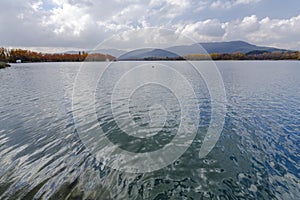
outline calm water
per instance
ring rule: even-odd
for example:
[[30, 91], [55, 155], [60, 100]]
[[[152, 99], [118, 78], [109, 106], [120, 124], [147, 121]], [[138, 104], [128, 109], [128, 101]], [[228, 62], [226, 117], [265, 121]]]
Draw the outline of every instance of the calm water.
[[[89, 63], [83, 77], [77, 84], [82, 84], [82, 94], [73, 94], [83, 100], [78, 102], [76, 111], [84, 119], [79, 127], [75, 127], [72, 109], [73, 87], [80, 63], [19, 64], [0, 71], [0, 199], [46, 199], [50, 198], [55, 199], [299, 199], [300, 191], [300, 62], [216, 62], [223, 78], [227, 97], [225, 123], [221, 136], [215, 147], [205, 159], [200, 159], [198, 155], [202, 139], [211, 118], [209, 96], [207, 89], [201, 80], [194, 77], [192, 71], [180, 68], [180, 63], [167, 62], [168, 65], [174, 65], [194, 84], [201, 112], [199, 127], [195, 140], [181, 157], [163, 169], [143, 174], [135, 174], [118, 171], [105, 166], [94, 157], [81, 141], [78, 133], [79, 129], [91, 131], [100, 123], [106, 132], [109, 139], [123, 149], [138, 153], [161, 148], [172, 140], [177, 129], [180, 117], [179, 103], [171, 92], [161, 87], [150, 86], [142, 88], [132, 95], [130, 112], [139, 126], [147, 128], [149, 106], [161, 103], [166, 108], [167, 120], [160, 138], [153, 137], [151, 141], [135, 140], [122, 134], [111, 117], [109, 98], [113, 84], [124, 71], [122, 67], [115, 69], [105, 81], [108, 85], [101, 89], [101, 83], [95, 93], [97, 120], [92, 122], [89, 117], [90, 110], [80, 109], [85, 107], [85, 103], [93, 105], [93, 101], [86, 98], [84, 86], [94, 83], [97, 78], [95, 71], [103, 70], [107, 63]], [[142, 129], [151, 136], [155, 135], [156, 127]], [[160, 107], [152, 107], [154, 115], [163, 114]], [[139, 74], [142, 77], [148, 77], [147, 72]], [[167, 79], [169, 74], [157, 74]], [[127, 99], [117, 99], [121, 103]], [[121, 111], [119, 117], [124, 117]], [[125, 129], [129, 124], [123, 124]]]

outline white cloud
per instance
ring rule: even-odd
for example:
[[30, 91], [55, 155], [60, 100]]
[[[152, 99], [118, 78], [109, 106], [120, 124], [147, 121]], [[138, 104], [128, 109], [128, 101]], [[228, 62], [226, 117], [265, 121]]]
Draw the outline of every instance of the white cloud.
[[35, 11], [37, 11], [41, 9], [43, 4], [44, 3], [40, 0], [39, 1], [33, 2], [31, 5], [32, 9]]
[[[220, 10], [215, 8], [223, 8], [227, 9], [243, 5], [254, 5], [261, 0], [205, 0], [201, 1], [191, 0], [150, 0], [146, 1], [130, 0], [114, 0], [110, 1], [82, 0], [30, 0], [26, 1], [20, 0], [1, 0], [0, 5], [0, 46], [39, 46], [92, 48], [106, 38], [116, 33], [125, 32], [146, 27], [153, 27], [172, 28], [176, 30], [176, 33], [182, 33], [199, 41], [210, 41], [245, 40], [260, 45], [269, 45], [290, 48], [300, 49], [300, 43], [299, 39], [300, 31], [300, 16], [298, 12], [295, 16], [287, 19], [266, 17], [261, 18], [256, 13], [244, 17], [242, 13], [238, 13], [239, 18], [215, 18], [221, 14]], [[207, 16], [206, 20], [203, 16]]]
[[75, 5], [67, 4], [69, 3], [64, 3], [60, 1], [59, 3], [60, 7], [56, 8], [54, 8], [49, 16], [43, 18], [43, 20], [42, 25], [45, 27], [49, 26], [54, 27], [53, 32], [57, 34], [72, 34], [73, 36], [77, 36], [79, 37], [81, 32], [85, 30], [85, 27], [89, 21], [92, 21], [89, 14], [84, 11], [86, 10], [80, 8]]
[[211, 3], [211, 8], [218, 9], [229, 9], [235, 6], [241, 5], [254, 4], [259, 2], [262, 0], [228, 0], [230, 1], [226, 0], [217, 0]]
[[223, 29], [222, 24], [219, 20], [215, 19], [210, 19], [203, 21], [198, 21], [200, 22], [184, 25], [180, 26], [176, 29], [180, 29], [177, 31], [181, 31], [181, 33], [198, 41], [213, 41], [218, 40], [223, 37], [224, 33], [225, 35], [225, 30]]
[[249, 39], [249, 35], [259, 30], [260, 28], [260, 24], [258, 19], [256, 15], [251, 15], [253, 16], [249, 16], [245, 17], [241, 20], [236, 20], [224, 23], [223, 27], [226, 31], [224, 38], [225, 39], [233, 40], [234, 38], [245, 39], [248, 41], [250, 41]]
[[196, 43], [190, 39], [191, 38], [186, 37], [179, 32], [175, 33], [173, 29], [168, 29], [161, 27], [157, 27], [153, 28], [140, 28], [128, 30], [124, 31], [119, 34], [113, 36], [113, 37], [101, 44], [101, 48], [112, 48], [127, 50], [131, 49], [146, 48], [166, 48], [171, 46], [184, 45], [190, 45]]
[[183, 15], [187, 10], [191, 9], [191, 1], [187, 0], [151, 0], [148, 5], [147, 5], [145, 10], [147, 10], [147, 18], [151, 21], [161, 24], [169, 24], [177, 17], [179, 17]]
[[107, 21], [107, 24], [112, 23], [110, 24], [126, 25], [139, 24], [137, 23], [145, 19], [145, 7], [141, 5], [135, 4], [134, 4], [126, 7], [112, 16], [110, 20]]
[[300, 29], [300, 15], [293, 17], [289, 19], [276, 19], [264, 18], [260, 20], [254, 15], [246, 17], [242, 20], [233, 21], [231, 22], [227, 22], [224, 28], [226, 29], [226, 36], [223, 38], [227, 40], [232, 40], [239, 39], [248, 41], [256, 44], [276, 46], [278, 47], [299, 49], [300, 39], [299, 41]]

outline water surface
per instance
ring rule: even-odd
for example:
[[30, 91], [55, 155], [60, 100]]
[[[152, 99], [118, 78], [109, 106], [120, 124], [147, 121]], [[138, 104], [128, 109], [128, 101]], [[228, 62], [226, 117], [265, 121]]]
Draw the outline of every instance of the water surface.
[[[204, 83], [190, 75], [190, 82], [197, 83], [197, 88], [201, 112], [201, 118], [196, 138], [186, 152], [177, 160], [163, 169], [145, 174], [132, 174], [110, 169], [96, 159], [83, 144], [78, 135], [72, 112], [72, 103], [73, 87], [80, 63], [48, 63], [18, 64], [0, 71], [0, 199], [30, 199], [34, 198], [71, 199], [297, 199], [300, 195], [300, 122], [300, 63], [295, 61], [259, 61], [243, 62], [235, 61], [233, 62], [216, 62], [223, 78], [227, 97], [225, 125], [218, 143], [205, 159], [200, 159], [198, 155], [202, 140], [210, 119], [210, 105], [207, 99], [209, 95]], [[160, 148], [170, 142], [178, 127], [180, 112], [172, 94], [162, 88], [155, 90], [149, 86], [132, 95], [132, 113], [138, 125], [146, 126], [149, 121], [146, 114], [150, 105], [165, 101], [169, 115], [167, 125], [160, 138], [153, 139], [151, 143], [144, 143], [140, 140], [130, 143], [130, 137], [119, 137], [118, 130], [112, 120], [105, 103], [108, 99], [96, 92], [98, 121], [85, 121], [81, 129], [89, 130], [99, 123], [106, 127], [109, 139], [128, 151], [139, 152]], [[89, 63], [86, 70], [86, 79], [81, 80], [83, 84], [88, 84], [97, 77], [94, 71], [104, 69], [107, 63]], [[113, 80], [125, 70], [120, 68], [107, 80]], [[79, 112], [88, 119], [89, 110], [83, 110]], [[160, 107], [152, 107], [156, 114], [160, 113]], [[92, 103], [82, 95], [83, 102]], [[179, 66], [172, 61], [167, 64]], [[154, 126], [149, 132], [156, 131]], [[192, 73], [186, 71], [187, 77]], [[160, 94], [166, 95], [162, 100]], [[180, 69], [183, 74], [186, 69]], [[151, 91], [156, 91], [152, 96]]]

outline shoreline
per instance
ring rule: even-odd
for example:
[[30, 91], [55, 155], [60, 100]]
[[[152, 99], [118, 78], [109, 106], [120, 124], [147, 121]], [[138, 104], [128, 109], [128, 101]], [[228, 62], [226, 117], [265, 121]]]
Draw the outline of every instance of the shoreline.
[[11, 65], [5, 62], [1, 62], [0, 60], [0, 69], [3, 69], [7, 67], [11, 67]]
[[113, 62], [142, 62], [161, 61], [171, 61], [175, 62], [188, 61], [248, 61], [273, 61], [300, 61], [299, 59], [198, 59], [200, 60], [194, 59], [180, 59], [182, 60], [176, 59], [178, 60], [174, 59], [131, 59], [125, 60], [119, 60], [101, 61], [59, 61], [43, 62], [44, 61], [31, 62], [14, 63], [8, 64], [10, 63], [0, 62], [0, 68], [11, 67], [11, 64], [18, 64], [17, 65], [21, 64], [40, 63], [83, 63], [87, 63], [104, 62], [108, 62], [106, 63]]

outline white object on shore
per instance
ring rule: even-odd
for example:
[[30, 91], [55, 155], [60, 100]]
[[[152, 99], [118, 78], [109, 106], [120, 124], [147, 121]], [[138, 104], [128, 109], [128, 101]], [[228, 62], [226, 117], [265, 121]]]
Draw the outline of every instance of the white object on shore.
[[18, 59], [17, 58], [16, 63], [22, 63], [22, 60]]

